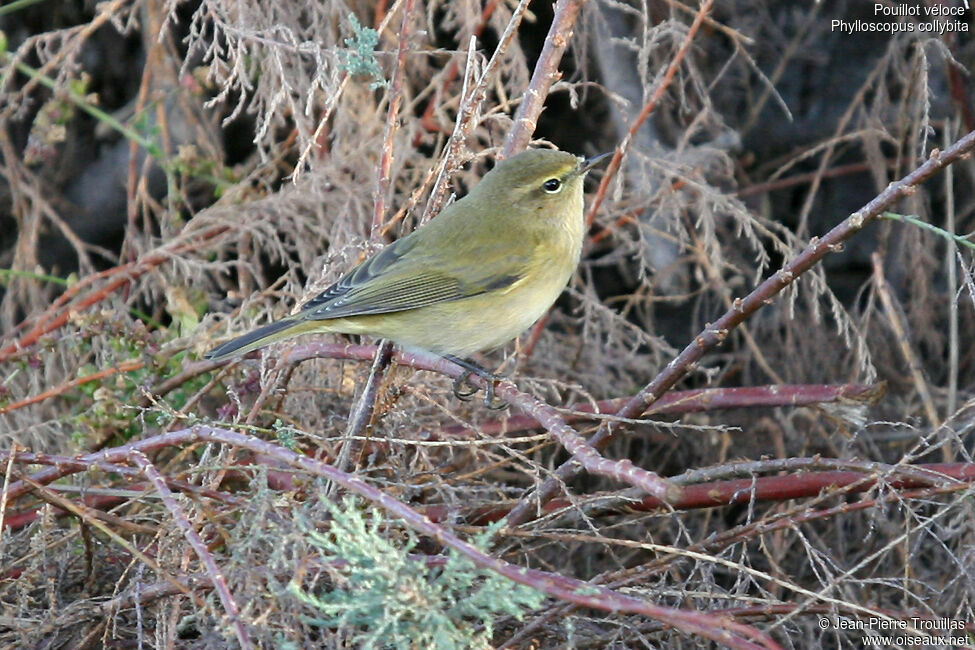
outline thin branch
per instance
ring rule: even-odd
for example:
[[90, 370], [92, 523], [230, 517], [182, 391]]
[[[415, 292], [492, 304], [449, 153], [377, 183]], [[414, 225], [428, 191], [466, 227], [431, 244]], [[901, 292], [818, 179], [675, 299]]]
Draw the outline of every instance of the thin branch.
[[561, 78], [562, 74], [558, 70], [559, 63], [572, 37], [576, 19], [585, 0], [558, 0], [555, 6], [553, 20], [523, 99], [517, 110], [513, 120], [513, 126], [505, 142], [501, 158], [506, 158], [526, 148], [536, 128], [538, 119], [552, 85]]
[[685, 57], [695, 36], [702, 25], [713, 4], [713, 0], [705, 0], [700, 7], [680, 46], [651, 96], [631, 125], [625, 137], [616, 148], [609, 164], [601, 180], [589, 211], [586, 217], [586, 226], [591, 225], [604, 199], [610, 183], [619, 171], [623, 157], [633, 139], [669, 87]]
[[[74, 515], [87, 524], [97, 529], [118, 545], [147, 566], [159, 576], [171, 583], [185, 595], [192, 597], [192, 593], [185, 590], [179, 582], [154, 559], [141, 550], [133, 543], [100, 520], [99, 513], [95, 512], [87, 506], [65, 498], [29, 477], [22, 477], [21, 481], [28, 485], [46, 501]], [[194, 602], [198, 605], [202, 605], [201, 599], [194, 598]]]
[[466, 71], [473, 68], [475, 39], [473, 35], [470, 44], [456, 123], [442, 157], [436, 181], [422, 219], [421, 223], [428, 221], [440, 207], [445, 196], [450, 175], [459, 168], [459, 154], [476, 122], [489, 82], [493, 80], [502, 58], [515, 35], [531, 0], [520, 0], [517, 5], [490, 59], [479, 76], [473, 90], [467, 93], [468, 77]]
[[142, 360], [128, 360], [111, 367], [100, 370], [65, 382], [40, 393], [0, 407], [0, 415], [32, 405], [62, 394], [74, 388], [91, 382], [98, 381], [117, 374], [129, 372], [143, 368], [146, 363]]
[[378, 242], [382, 234], [386, 208], [386, 196], [389, 190], [391, 169], [394, 156], [394, 139], [399, 127], [399, 114], [403, 99], [403, 81], [407, 49], [409, 42], [409, 29], [415, 0], [406, 0], [399, 33], [396, 63], [392, 76], [387, 117], [384, 128], [382, 147], [379, 164], [379, 172], [374, 200], [374, 212], [370, 232], [370, 241]]
[[[887, 320], [895, 337], [896, 344], [909, 368], [915, 389], [922, 403], [929, 427], [935, 428], [939, 426], [940, 422], [928, 382], [924, 375], [923, 364], [913, 349], [908, 332], [909, 327], [902, 307], [897, 303], [883, 274], [883, 264], [879, 254], [875, 252], [871, 257], [873, 268], [873, 284], [887, 316]], [[951, 460], [951, 449], [946, 446], [941, 451], [946, 454], [945, 461]]]
[[[670, 391], [646, 411], [644, 415], [673, 415], [727, 409], [783, 407], [795, 407], [837, 402], [852, 402], [866, 406], [877, 401], [883, 393], [884, 386], [856, 384], [820, 385], [784, 385], [780, 385]], [[479, 423], [475, 429], [460, 425], [450, 425], [443, 428], [441, 437], [453, 439], [467, 439], [476, 436], [499, 436], [541, 428], [540, 422], [527, 415], [516, 415]], [[583, 402], [566, 406], [562, 415], [567, 424], [594, 420], [594, 415], [615, 414], [627, 403], [628, 396], [593, 403]]]
[[346, 471], [349, 456], [352, 444], [355, 439], [363, 436], [373, 419], [380, 386], [393, 357], [394, 344], [390, 341], [384, 339], [377, 348], [376, 354], [360, 399], [356, 402], [350, 415], [346, 432], [335, 464], [339, 471]]
[[[24, 349], [37, 343], [42, 337], [55, 331], [68, 322], [73, 313], [79, 312], [112, 296], [120, 289], [164, 263], [184, 253], [198, 248], [225, 231], [226, 226], [216, 226], [191, 235], [190, 241], [178, 239], [143, 255], [137, 260], [86, 276], [69, 288], [46, 310], [32, 320], [33, 327], [18, 339], [0, 350], [0, 364]], [[26, 321], [18, 326], [18, 330], [29, 326]], [[98, 286], [100, 280], [108, 280], [105, 284]]]
[[245, 649], [254, 647], [251, 642], [245, 626], [240, 616], [240, 612], [223, 574], [206, 545], [186, 516], [169, 489], [165, 480], [156, 469], [145, 454], [137, 450], [131, 450], [126, 458], [136, 464], [155, 488], [185, 538], [193, 548], [204, 567], [230, 619], [239, 643]]

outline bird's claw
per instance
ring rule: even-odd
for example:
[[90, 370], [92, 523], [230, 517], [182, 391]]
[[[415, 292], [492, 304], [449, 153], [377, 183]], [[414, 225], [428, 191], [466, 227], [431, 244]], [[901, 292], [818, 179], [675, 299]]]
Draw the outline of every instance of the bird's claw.
[[470, 370], [466, 370], [453, 381], [453, 392], [456, 398], [465, 401], [469, 401], [476, 393], [478, 389], [469, 382], [469, 378], [474, 373]]
[[507, 408], [508, 402], [502, 399], [496, 397], [495, 388], [498, 379], [492, 379], [488, 380], [485, 392], [484, 403], [485, 407], [491, 410], [501, 410]]
[[500, 410], [507, 407], [509, 403], [496, 397], [496, 385], [501, 378], [482, 369], [475, 369], [471, 363], [448, 357], [452, 361], [464, 367], [465, 371], [453, 381], [453, 394], [462, 401], [469, 401], [479, 389], [470, 382], [470, 377], [475, 374], [484, 379], [486, 383], [484, 402], [485, 407], [492, 410]]

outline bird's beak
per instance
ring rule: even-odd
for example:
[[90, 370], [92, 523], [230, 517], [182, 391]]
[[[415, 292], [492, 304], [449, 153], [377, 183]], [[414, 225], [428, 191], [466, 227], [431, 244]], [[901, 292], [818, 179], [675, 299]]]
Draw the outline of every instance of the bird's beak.
[[593, 157], [588, 158], [582, 161], [582, 162], [576, 173], [578, 175], [584, 175], [597, 164], [614, 152], [607, 152]]

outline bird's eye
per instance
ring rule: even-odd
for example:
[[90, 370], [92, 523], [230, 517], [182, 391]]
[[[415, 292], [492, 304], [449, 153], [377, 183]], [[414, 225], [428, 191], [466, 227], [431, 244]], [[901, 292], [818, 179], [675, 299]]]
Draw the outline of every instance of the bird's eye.
[[550, 193], [556, 193], [561, 190], [562, 184], [561, 180], [553, 178], [544, 182], [542, 186], [545, 192]]

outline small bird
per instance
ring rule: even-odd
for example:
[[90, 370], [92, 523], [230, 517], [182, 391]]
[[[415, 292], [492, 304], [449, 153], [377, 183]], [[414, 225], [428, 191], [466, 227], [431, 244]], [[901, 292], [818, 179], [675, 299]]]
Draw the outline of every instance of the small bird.
[[424, 350], [456, 362], [468, 371], [453, 385], [456, 396], [467, 399], [474, 391], [461, 392], [460, 387], [473, 372], [489, 380], [485, 404], [493, 405], [493, 383], [499, 379], [465, 358], [473, 353], [494, 348], [516, 337], [542, 316], [564, 289], [579, 262], [584, 234], [583, 178], [593, 165], [607, 154], [586, 160], [565, 152], [539, 149], [526, 151], [498, 163], [465, 197], [444, 208], [437, 217], [358, 264], [327, 289], [304, 304], [298, 312], [220, 345], [205, 356], [218, 361], [305, 333], [324, 332], [367, 335], [389, 339], [403, 347]]

